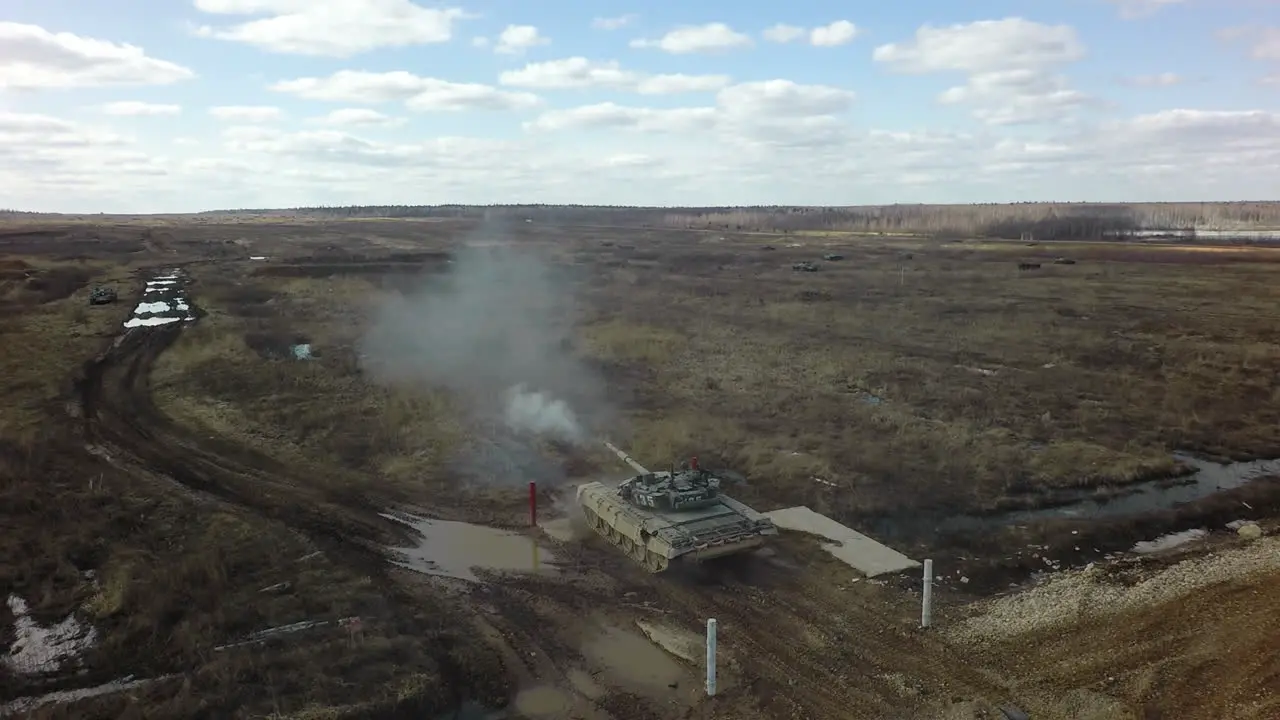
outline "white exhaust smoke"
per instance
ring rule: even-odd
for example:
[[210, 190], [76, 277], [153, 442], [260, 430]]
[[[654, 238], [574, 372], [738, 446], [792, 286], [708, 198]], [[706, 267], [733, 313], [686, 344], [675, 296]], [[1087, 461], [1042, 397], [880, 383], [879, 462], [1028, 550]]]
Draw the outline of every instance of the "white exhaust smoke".
[[583, 431], [574, 412], [564, 400], [558, 399], [545, 392], [531, 391], [522, 382], [508, 389], [506, 395], [505, 418], [507, 424], [511, 429], [548, 437], [575, 444], [580, 444], [585, 440]]

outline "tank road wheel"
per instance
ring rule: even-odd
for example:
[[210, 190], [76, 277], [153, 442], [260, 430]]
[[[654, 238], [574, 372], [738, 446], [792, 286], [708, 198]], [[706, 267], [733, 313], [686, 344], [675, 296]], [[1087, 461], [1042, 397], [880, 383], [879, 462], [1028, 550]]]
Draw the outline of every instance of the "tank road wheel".
[[669, 563], [668, 559], [657, 553], [651, 552], [647, 552], [644, 563], [647, 570], [654, 574], [659, 573], [667, 569]]
[[599, 535], [606, 536], [605, 528], [605, 524], [602, 518], [590, 508], [583, 508], [584, 517], [589, 527]]
[[629, 545], [626, 549], [629, 556], [639, 564], [647, 566], [647, 549], [642, 545], [640, 545], [629, 539]]

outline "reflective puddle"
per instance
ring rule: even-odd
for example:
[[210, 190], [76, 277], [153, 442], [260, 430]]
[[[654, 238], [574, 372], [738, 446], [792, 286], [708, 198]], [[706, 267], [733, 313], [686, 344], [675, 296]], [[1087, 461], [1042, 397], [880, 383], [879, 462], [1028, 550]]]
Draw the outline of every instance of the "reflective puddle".
[[173, 270], [147, 281], [141, 302], [136, 306], [131, 317], [123, 323], [126, 329], [141, 327], [151, 327], [196, 319], [184, 294], [186, 278], [177, 270]]
[[604, 669], [603, 674], [610, 684], [638, 691], [668, 695], [682, 683], [689, 684], [691, 677], [677, 661], [641, 634], [611, 625], [604, 625], [599, 633], [587, 639], [581, 649], [584, 656], [594, 665]]
[[396, 564], [419, 572], [477, 582], [481, 579], [474, 571], [479, 568], [502, 572], [553, 574], [558, 572], [557, 558], [545, 548], [539, 546], [533, 538], [522, 534], [467, 523], [423, 518], [410, 515], [394, 515], [383, 513], [383, 517], [412, 527], [421, 537], [416, 546], [394, 548], [402, 560]]

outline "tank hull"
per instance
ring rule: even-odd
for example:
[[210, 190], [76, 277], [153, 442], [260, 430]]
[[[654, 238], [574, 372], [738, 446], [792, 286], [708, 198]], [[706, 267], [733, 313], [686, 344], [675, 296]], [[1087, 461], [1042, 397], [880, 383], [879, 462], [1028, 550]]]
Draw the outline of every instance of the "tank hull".
[[777, 529], [769, 519], [742, 503], [722, 495], [710, 506], [684, 511], [651, 511], [637, 507], [623, 500], [614, 489], [598, 482], [579, 486], [577, 500], [589, 525], [599, 534], [649, 571], [657, 573], [679, 564], [694, 563], [748, 551], [764, 544], [769, 537], [777, 535]]

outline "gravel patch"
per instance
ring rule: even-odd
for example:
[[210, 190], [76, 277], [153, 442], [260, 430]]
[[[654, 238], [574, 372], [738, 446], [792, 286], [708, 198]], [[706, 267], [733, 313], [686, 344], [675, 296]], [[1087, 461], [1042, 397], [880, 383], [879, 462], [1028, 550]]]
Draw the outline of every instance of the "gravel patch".
[[979, 605], [977, 613], [944, 632], [953, 639], [972, 642], [1002, 640], [1034, 631], [1061, 626], [1089, 617], [1098, 617], [1163, 603], [1202, 588], [1254, 574], [1280, 569], [1280, 536], [1272, 536], [1232, 549], [1182, 561], [1129, 586], [1109, 581], [1098, 566], [1058, 573], [1040, 585], [1017, 594], [991, 600]]

